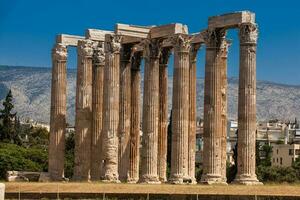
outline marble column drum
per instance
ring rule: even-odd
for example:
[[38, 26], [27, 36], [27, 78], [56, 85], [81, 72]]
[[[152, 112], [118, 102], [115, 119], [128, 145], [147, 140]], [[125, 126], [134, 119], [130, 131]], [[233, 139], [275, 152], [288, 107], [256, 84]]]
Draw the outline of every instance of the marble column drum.
[[142, 56], [140, 52], [138, 52], [133, 54], [131, 62], [132, 63], [131, 74], [131, 113], [130, 140], [129, 162], [127, 182], [130, 183], [134, 183], [138, 182], [139, 178], [139, 170], [140, 150], [140, 125], [141, 121], [140, 117], [141, 109], [141, 101], [140, 103], [141, 95], [141, 71], [140, 67], [141, 61]]
[[122, 48], [120, 58], [120, 110], [119, 141], [119, 178], [122, 182], [127, 180], [129, 163], [129, 150], [130, 134], [131, 102], [131, 63], [130, 59], [131, 55], [131, 45], [122, 45]]
[[92, 94], [92, 130], [91, 153], [91, 180], [95, 181], [101, 179], [103, 169], [102, 154], [103, 141], [102, 136], [102, 122], [103, 96], [104, 70], [105, 62], [104, 43], [100, 41], [94, 49], [93, 60], [93, 71]]
[[190, 51], [189, 72], [189, 129], [188, 150], [188, 177], [190, 177], [191, 181], [192, 184], [196, 184], [195, 171], [195, 165], [196, 143], [196, 127], [197, 123], [196, 118], [196, 96], [197, 74], [197, 53], [200, 47], [200, 44], [192, 44]]
[[78, 42], [78, 60], [76, 92], [76, 105], [75, 128], [75, 154], [74, 171], [73, 180], [78, 181], [86, 181], [90, 180], [91, 147], [92, 119], [92, 66], [93, 46], [93, 42], [90, 40], [82, 40]]
[[238, 110], [238, 150], [237, 167], [238, 169], [236, 177], [234, 181], [236, 183], [249, 185], [253, 185], [262, 184], [262, 183], [258, 181], [255, 171], [256, 166], [255, 157], [256, 131], [256, 53], [257, 37], [258, 33], [256, 24], [241, 24], [239, 33], [240, 43], [240, 60], [239, 83]]
[[222, 81], [221, 75], [222, 67], [222, 61], [221, 50], [223, 47], [225, 41], [226, 31], [222, 29], [207, 30], [206, 41], [206, 54], [205, 77], [204, 102], [204, 134], [203, 141], [204, 139], [203, 166], [203, 173], [201, 179], [201, 183], [212, 184], [226, 184], [222, 177], [222, 93], [221, 89]]
[[171, 48], [163, 48], [160, 56], [159, 67], [159, 118], [158, 127], [159, 125], [158, 132], [158, 173], [159, 179], [162, 183], [167, 181], [167, 137], [168, 115], [168, 63], [169, 57], [171, 53]]
[[171, 167], [170, 182], [176, 184], [181, 184], [189, 180], [188, 173], [188, 149], [189, 127], [189, 59], [190, 41], [188, 35], [177, 35], [174, 39], [174, 75], [173, 79], [172, 116], [172, 142], [171, 163]]
[[144, 86], [143, 107], [142, 128], [143, 132], [142, 139], [141, 166], [141, 172], [139, 181], [143, 183], [148, 183], [153, 184], [160, 183], [158, 176], [157, 170], [158, 140], [158, 130], [159, 108], [159, 58], [161, 50], [161, 44], [159, 40], [152, 39], [154, 40], [147, 39], [145, 42], [144, 56], [145, 60], [144, 77]]
[[119, 120], [119, 104], [120, 74], [119, 76], [120, 68], [120, 57], [121, 43], [120, 45], [121, 37], [118, 35], [105, 34], [105, 56], [104, 79], [104, 88], [103, 111], [103, 131], [104, 147], [103, 151], [104, 161], [104, 175], [103, 180], [106, 182], [119, 182], [118, 167], [118, 149], [119, 141], [118, 143]]
[[67, 80], [66, 73], [67, 51], [67, 47], [59, 43], [54, 46], [52, 50], [52, 79], [51, 92], [50, 129], [49, 154], [49, 165], [48, 169], [51, 180], [56, 181], [61, 181], [64, 177], [64, 166], [65, 144], [66, 116], [66, 92]]

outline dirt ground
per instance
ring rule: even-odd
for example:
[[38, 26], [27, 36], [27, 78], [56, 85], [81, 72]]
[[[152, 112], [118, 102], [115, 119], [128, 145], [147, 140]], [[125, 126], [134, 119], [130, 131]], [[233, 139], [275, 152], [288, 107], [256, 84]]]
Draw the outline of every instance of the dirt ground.
[[235, 195], [269, 195], [280, 196], [284, 195], [295, 196], [300, 196], [300, 185], [288, 185], [286, 184], [278, 185], [247, 186], [239, 185], [217, 186], [201, 185], [175, 185], [165, 184], [157, 185], [135, 184], [126, 184], [86, 183], [5, 183], [6, 187], [6, 192], [10, 193], [14, 193], [19, 192], [24, 193], [28, 192], [33, 193], [80, 193], [122, 193], [163, 194], [206, 194], [210, 195], [214, 194]]

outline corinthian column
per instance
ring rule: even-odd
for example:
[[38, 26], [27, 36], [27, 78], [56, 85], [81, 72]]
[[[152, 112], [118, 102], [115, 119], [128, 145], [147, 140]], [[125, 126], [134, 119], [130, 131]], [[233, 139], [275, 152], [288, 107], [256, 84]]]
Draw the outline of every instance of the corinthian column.
[[222, 178], [224, 182], [227, 182], [226, 171], [227, 151], [227, 84], [228, 86], [227, 79], [227, 62], [228, 46], [231, 44], [227, 41], [224, 41], [224, 43], [221, 47], [220, 52], [221, 65], [220, 63], [221, 71], [221, 85], [222, 101], [221, 106], [222, 104], [221, 115], [222, 120], [221, 123], [221, 136], [222, 134], [221, 143], [222, 152], [221, 159], [221, 172]]
[[58, 181], [63, 179], [64, 175], [65, 136], [66, 122], [66, 69], [67, 53], [67, 49], [65, 45], [60, 44], [56, 44], [52, 50], [52, 78], [51, 97], [51, 101], [50, 132], [49, 155], [49, 165], [48, 169], [50, 176], [51, 180]]
[[131, 50], [131, 45], [123, 45], [121, 52], [120, 59], [120, 114], [119, 137], [119, 179], [122, 181], [126, 181], [128, 176], [129, 156], [129, 149], [130, 129], [131, 107], [131, 64], [130, 60]]
[[171, 167], [170, 182], [177, 184], [182, 184], [188, 176], [188, 154], [189, 122], [189, 57], [190, 43], [189, 39], [187, 35], [177, 35], [174, 39], [174, 73], [173, 80], [172, 117], [172, 142], [171, 163]]
[[140, 69], [141, 57], [141, 53], [137, 52], [135, 53], [134, 53], [132, 58], [131, 79], [131, 116], [130, 137], [129, 164], [128, 173], [128, 177], [127, 182], [130, 183], [136, 183], [139, 179], [139, 159], [140, 153], [139, 155], [140, 141], [140, 108], [141, 88], [140, 90], [141, 84], [141, 74]]
[[196, 96], [197, 74], [197, 54], [199, 47], [200, 49], [200, 44], [193, 44], [191, 47], [190, 51], [189, 76], [189, 128], [188, 149], [188, 177], [190, 177], [191, 181], [191, 183], [195, 184], [196, 183], [195, 172], [195, 164], [196, 142]]
[[105, 37], [105, 57], [104, 80], [103, 118], [103, 129], [104, 147], [103, 151], [104, 159], [104, 181], [111, 182], [119, 182], [118, 167], [118, 139], [119, 117], [119, 89], [120, 79], [119, 75], [120, 61], [120, 51], [121, 47], [120, 40], [120, 36], [107, 34]]
[[93, 47], [92, 49], [93, 42], [90, 40], [83, 40], [78, 42], [78, 64], [77, 73], [76, 96], [76, 106], [75, 129], [75, 153], [74, 174], [73, 179], [80, 181], [86, 181], [90, 179], [91, 147], [92, 111], [91, 113], [92, 107], [92, 63]]
[[160, 54], [159, 67], [159, 118], [158, 127], [159, 125], [158, 132], [158, 171], [159, 179], [162, 183], [167, 181], [166, 173], [167, 165], [167, 136], [168, 114], [168, 62], [171, 51], [172, 50], [169, 48], [163, 48], [161, 56]]
[[225, 38], [226, 33], [225, 30], [219, 29], [211, 30], [207, 31], [206, 46], [206, 55], [205, 78], [204, 105], [204, 139], [203, 168], [204, 166], [201, 182], [209, 184], [227, 184], [222, 177], [222, 90], [221, 92], [222, 79], [221, 75], [222, 69], [222, 50], [226, 41]]
[[256, 122], [256, 55], [257, 33], [257, 26], [254, 24], [242, 24], [240, 27], [239, 38], [240, 36], [240, 60], [239, 83], [238, 113], [238, 155], [237, 164], [238, 170], [237, 175], [235, 181], [237, 183], [251, 185], [257, 184], [261, 184], [258, 180], [255, 171], [256, 164], [255, 162]]
[[94, 48], [93, 61], [93, 71], [92, 94], [92, 130], [91, 153], [91, 180], [100, 180], [102, 173], [103, 164], [102, 159], [103, 161], [102, 154], [102, 133], [101, 135], [102, 129], [102, 124], [103, 92], [103, 87], [104, 69], [105, 61], [104, 46], [103, 42], [99, 42], [97, 46]]
[[160, 45], [161, 47], [160, 41], [156, 40], [145, 40], [145, 51], [144, 49], [145, 56], [144, 83], [143, 110], [143, 122], [142, 127], [143, 133], [142, 140], [141, 169], [140, 182], [149, 183], [160, 183], [158, 178], [157, 167], [158, 143], [158, 127], [159, 111], [158, 113], [159, 105], [159, 67]]

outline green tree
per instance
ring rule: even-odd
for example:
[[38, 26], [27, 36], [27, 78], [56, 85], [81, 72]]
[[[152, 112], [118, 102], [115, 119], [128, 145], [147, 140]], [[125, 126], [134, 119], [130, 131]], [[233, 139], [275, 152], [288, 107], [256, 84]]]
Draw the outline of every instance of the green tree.
[[12, 142], [10, 143], [15, 143], [18, 141], [18, 137], [17, 137], [13, 121], [15, 119], [16, 115], [17, 114], [12, 112], [12, 111], [14, 107], [13, 102], [12, 104], [13, 98], [12, 93], [10, 89], [5, 99], [2, 104], [3, 104], [3, 108], [4, 109], [0, 110], [0, 119], [2, 123], [1, 122], [0, 129], [0, 137], [1, 141]]
[[171, 160], [172, 143], [172, 109], [171, 111], [169, 121], [169, 123], [167, 129], [167, 176], [169, 179], [170, 174]]

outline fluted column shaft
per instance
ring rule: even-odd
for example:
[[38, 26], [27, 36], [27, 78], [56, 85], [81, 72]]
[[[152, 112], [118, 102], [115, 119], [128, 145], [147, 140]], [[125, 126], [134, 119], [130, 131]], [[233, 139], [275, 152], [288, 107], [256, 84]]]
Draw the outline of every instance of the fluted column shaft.
[[200, 46], [200, 44], [193, 44], [191, 47], [190, 51], [189, 76], [189, 129], [188, 150], [188, 177], [190, 177], [191, 181], [191, 183], [196, 183], [195, 172], [195, 164], [196, 142], [196, 123], [197, 125], [196, 118], [196, 96], [197, 74], [197, 53]]
[[51, 180], [57, 181], [61, 180], [64, 176], [64, 169], [65, 141], [66, 119], [66, 86], [67, 82], [66, 77], [67, 47], [61, 44], [56, 44], [52, 51], [52, 79], [51, 92], [50, 129], [49, 155], [49, 165], [48, 169], [50, 176]]
[[130, 130], [131, 107], [131, 61], [130, 63], [131, 46], [127, 45], [123, 45], [120, 57], [121, 57], [120, 70], [120, 114], [119, 137], [119, 179], [122, 181], [127, 181], [129, 162], [129, 152]]
[[183, 35], [179, 35], [174, 38], [175, 42], [174, 49], [174, 75], [173, 80], [172, 117], [172, 141], [171, 164], [171, 174], [170, 181], [173, 183], [179, 184], [183, 183], [188, 176], [188, 149], [189, 127], [189, 54], [190, 44], [188, 36]]
[[226, 171], [227, 151], [227, 93], [228, 87], [227, 89], [228, 84], [227, 79], [227, 60], [228, 48], [229, 44], [226, 40], [220, 51], [221, 63], [220, 65], [221, 69], [221, 85], [222, 101], [221, 106], [222, 104], [221, 115], [222, 113], [221, 119], [222, 117], [221, 126], [222, 133], [221, 146], [222, 150], [221, 161], [221, 175], [224, 182], [227, 182]]
[[159, 105], [159, 65], [160, 43], [158, 40], [147, 40], [145, 45], [145, 49], [144, 51], [145, 55], [144, 82], [143, 110], [143, 122], [142, 126], [143, 134], [142, 138], [141, 169], [140, 182], [149, 183], [159, 183], [159, 180], [157, 170], [158, 136], [158, 127], [159, 111], [158, 113]]
[[118, 182], [118, 146], [119, 114], [119, 90], [120, 78], [119, 74], [120, 62], [120, 51], [121, 47], [120, 42], [120, 36], [107, 34], [105, 37], [105, 58], [104, 77], [104, 81], [103, 118], [103, 129], [104, 147], [103, 151], [104, 161], [104, 180], [110, 182]]
[[129, 159], [128, 176], [128, 180], [127, 178], [128, 183], [136, 183], [139, 179], [139, 169], [140, 149], [139, 151], [140, 145], [140, 110], [141, 87], [141, 74], [140, 70], [141, 56], [139, 53], [135, 53], [132, 59], [131, 80], [131, 113], [130, 140], [130, 146]]
[[159, 118], [158, 127], [159, 125], [158, 132], [158, 173], [159, 179], [162, 183], [167, 181], [166, 172], [167, 174], [167, 136], [168, 114], [168, 62], [170, 54], [171, 49], [169, 48], [163, 48], [161, 56], [160, 54], [159, 73]]
[[90, 179], [91, 148], [92, 118], [92, 63], [93, 47], [92, 49], [93, 42], [90, 40], [83, 40], [78, 42], [78, 64], [77, 73], [76, 96], [76, 105], [75, 128], [75, 155], [74, 172], [73, 179], [80, 181], [86, 181]]
[[222, 59], [221, 52], [224, 47], [225, 37], [226, 33], [225, 30], [216, 29], [207, 31], [206, 50], [205, 80], [204, 101], [204, 141], [203, 164], [203, 173], [201, 181], [208, 184], [221, 183], [225, 183], [222, 177], [222, 168], [221, 170], [222, 161], [222, 95], [221, 87], [222, 81], [221, 75], [222, 67]]
[[103, 42], [100, 42], [94, 50], [93, 59], [93, 71], [92, 94], [92, 130], [91, 153], [91, 180], [100, 180], [102, 173], [103, 166], [102, 149], [103, 145], [102, 140], [102, 126], [103, 92], [104, 75], [105, 57], [104, 51]]
[[241, 24], [239, 35], [240, 39], [240, 60], [239, 83], [238, 111], [238, 158], [237, 162], [238, 170], [235, 182], [243, 184], [261, 184], [257, 179], [255, 172], [255, 154], [256, 132], [256, 55], [257, 33], [257, 28], [255, 24]]

